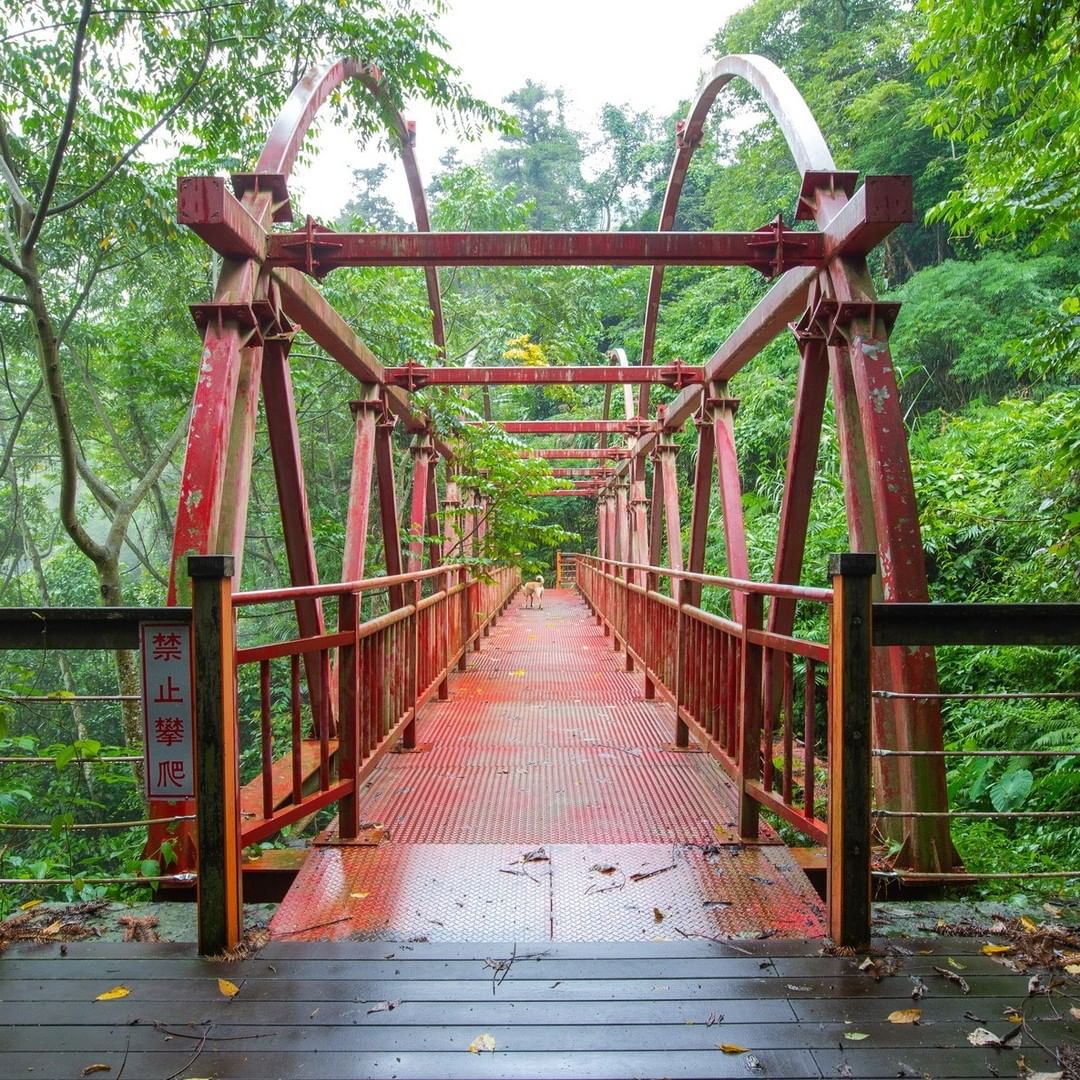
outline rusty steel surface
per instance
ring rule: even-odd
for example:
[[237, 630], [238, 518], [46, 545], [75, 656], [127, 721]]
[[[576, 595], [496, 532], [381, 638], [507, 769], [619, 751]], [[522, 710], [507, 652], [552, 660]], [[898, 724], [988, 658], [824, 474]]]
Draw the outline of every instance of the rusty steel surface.
[[[433, 940], [642, 940], [676, 933], [751, 936], [764, 932], [803, 937], [821, 936], [823, 905], [786, 849], [769, 832], [763, 845], [741, 846], [734, 831], [737, 801], [728, 781], [707, 755], [669, 750], [675, 724], [669, 706], [644, 699], [641, 675], [629, 673], [576, 594], [548, 589], [542, 610], [514, 601], [464, 673], [450, 677], [450, 700], [428, 704], [418, 721], [417, 738], [424, 752], [388, 755], [359, 793], [361, 818], [386, 825], [390, 839], [376, 847], [317, 846], [275, 917], [272, 930], [291, 939], [428, 937]], [[525, 858], [542, 846], [544, 857]]]
[[459, 232], [341, 233], [313, 225], [310, 218], [306, 228], [290, 233], [275, 233], [267, 236], [267, 262], [269, 266], [298, 268], [319, 278], [336, 268], [354, 266], [525, 266], [548, 265], [748, 265], [770, 278], [795, 266], [822, 266], [826, 247], [823, 233], [784, 228], [781, 219], [753, 232], [719, 232]]
[[678, 388], [703, 382], [703, 368], [676, 362], [671, 364], [645, 367], [617, 367], [590, 365], [560, 366], [453, 367], [437, 368], [416, 364], [384, 369], [387, 383], [412, 391], [430, 386], [491, 384], [496, 385], [524, 385], [556, 383], [581, 385], [608, 384], [660, 383]]

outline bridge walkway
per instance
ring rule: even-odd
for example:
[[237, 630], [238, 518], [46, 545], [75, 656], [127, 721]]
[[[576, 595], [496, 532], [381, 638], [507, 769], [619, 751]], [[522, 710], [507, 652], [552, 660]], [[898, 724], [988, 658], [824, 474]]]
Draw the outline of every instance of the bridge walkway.
[[641, 673], [629, 673], [576, 592], [547, 590], [543, 609], [524, 607], [520, 594], [468, 662], [468, 671], [451, 676], [449, 701], [433, 701], [420, 713], [417, 736], [420, 752], [388, 754], [363, 787], [361, 809], [364, 820], [383, 825], [389, 837], [375, 846], [338, 846], [332, 829], [321, 836], [272, 922], [272, 935], [289, 940], [574, 941], [619, 941], [690, 937], [820, 937], [824, 930], [824, 905], [777, 834], [765, 828], [761, 844], [742, 845], [735, 831], [736, 795], [730, 780], [705, 753], [673, 750], [674, 716], [668, 704], [644, 699]]

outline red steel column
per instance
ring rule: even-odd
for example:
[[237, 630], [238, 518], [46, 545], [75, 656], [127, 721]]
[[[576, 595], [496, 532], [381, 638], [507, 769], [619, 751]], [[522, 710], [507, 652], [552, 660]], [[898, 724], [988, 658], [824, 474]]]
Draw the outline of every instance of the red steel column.
[[[735, 399], [724, 396], [712, 401], [714, 434], [718, 471], [719, 494], [721, 502], [727, 559], [727, 572], [731, 577], [746, 580], [750, 577], [739, 471], [734, 433], [734, 418], [738, 403]], [[736, 621], [743, 622], [746, 610], [745, 594], [732, 592], [733, 615]]]
[[438, 461], [438, 454], [432, 454], [428, 475], [425, 526], [426, 534], [430, 539], [428, 545], [428, 559], [430, 567], [440, 566], [442, 562], [442, 528], [439, 516], [439, 508], [436, 472]]
[[[291, 585], [317, 585], [319, 578], [314, 549], [288, 355], [288, 344], [270, 341], [264, 351], [262, 374], [263, 399], [290, 575]], [[324, 621], [321, 601], [315, 598], [302, 598], [295, 602], [298, 630], [303, 637], [324, 633]], [[320, 716], [324, 692], [321, 663], [317, 655], [304, 656], [313, 716]], [[331, 726], [333, 731], [336, 703], [331, 695], [328, 701]]]
[[372, 481], [374, 469], [376, 425], [383, 409], [378, 399], [378, 387], [372, 384], [364, 386], [361, 399], [351, 403], [356, 425], [342, 568], [342, 581], [361, 580], [364, 575], [366, 547], [370, 517]]
[[[704, 567], [712, 483], [713, 464], [715, 453], [713, 426], [708, 418], [701, 416], [694, 420], [698, 433], [698, 446], [695, 466], [694, 487], [688, 556], [686, 569], [693, 573], [702, 574]], [[684, 602], [697, 607], [700, 603], [701, 583], [688, 582], [683, 593]]]
[[[630, 517], [630, 561], [641, 564], [649, 562], [649, 541], [647, 527], [647, 515], [646, 510], [648, 503], [646, 496], [645, 463], [643, 455], [635, 458], [632, 465], [633, 477], [630, 487], [629, 513]], [[635, 572], [631, 576], [631, 580], [637, 581], [640, 575]]]
[[[676, 456], [679, 450], [678, 445], [673, 443], [661, 443], [656, 448], [656, 459], [662, 498], [668, 549], [668, 566], [675, 571], [684, 569], [682, 545], [679, 497], [676, 464]], [[684, 596], [683, 583], [680, 578], [671, 578], [671, 587], [672, 597], [677, 600]]]
[[408, 555], [407, 572], [421, 571], [423, 565], [424, 538], [427, 521], [427, 502], [430, 470], [435, 452], [429, 437], [423, 436], [416, 439], [410, 449], [413, 459], [413, 466], [410, 516], [408, 530]]
[[[392, 433], [396, 418], [384, 414], [384, 418], [376, 424], [375, 458], [379, 492], [380, 521], [383, 536], [385, 571], [388, 577], [402, 574], [401, 541], [399, 527], [399, 518], [395, 487], [392, 447]], [[405, 606], [403, 586], [397, 585], [389, 588], [389, 600], [392, 610]]]

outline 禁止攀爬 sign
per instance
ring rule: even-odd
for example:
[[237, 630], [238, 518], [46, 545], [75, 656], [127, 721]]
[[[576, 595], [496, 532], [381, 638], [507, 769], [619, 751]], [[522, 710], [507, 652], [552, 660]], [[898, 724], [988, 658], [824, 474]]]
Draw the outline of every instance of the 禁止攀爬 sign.
[[194, 722], [191, 629], [187, 624], [143, 623], [140, 627], [143, 685], [143, 704], [145, 735], [145, 772], [147, 797], [153, 799], [176, 800], [194, 798]]

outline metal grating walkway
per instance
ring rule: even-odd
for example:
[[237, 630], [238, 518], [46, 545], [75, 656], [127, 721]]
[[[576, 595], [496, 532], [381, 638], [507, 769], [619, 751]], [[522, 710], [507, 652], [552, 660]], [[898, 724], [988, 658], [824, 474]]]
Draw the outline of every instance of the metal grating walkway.
[[741, 846], [734, 831], [736, 797], [725, 774], [703, 753], [677, 753], [667, 748], [675, 730], [671, 707], [642, 697], [642, 675], [628, 672], [576, 593], [547, 590], [544, 610], [524, 608], [516, 599], [476, 654], [469, 654], [469, 670], [451, 678], [449, 702], [431, 702], [418, 721], [418, 741], [431, 747], [423, 753], [389, 755], [362, 789], [362, 814], [389, 829], [390, 839], [377, 847], [317, 846], [270, 925], [273, 934], [291, 939], [386, 939], [562, 941], [642, 940], [683, 936], [821, 936], [824, 913], [820, 899], [786, 848], [767, 830], [763, 845]]

